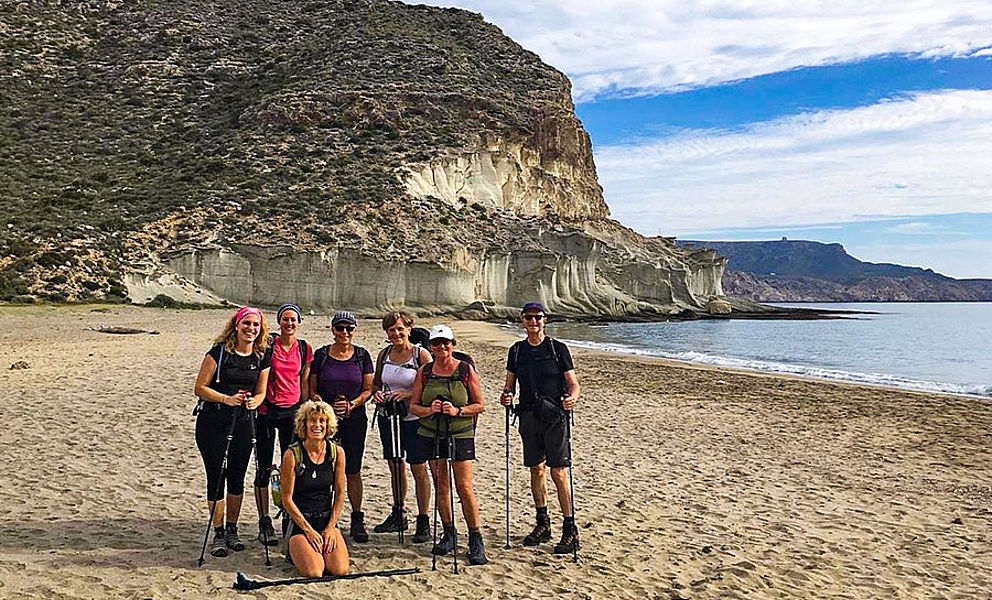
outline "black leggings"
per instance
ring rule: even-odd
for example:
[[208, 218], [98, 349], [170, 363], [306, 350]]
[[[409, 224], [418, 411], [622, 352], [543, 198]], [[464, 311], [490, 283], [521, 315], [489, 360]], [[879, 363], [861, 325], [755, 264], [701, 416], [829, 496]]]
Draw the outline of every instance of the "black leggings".
[[[226, 477], [227, 492], [232, 495], [241, 495], [244, 491], [244, 481], [251, 455], [251, 424], [246, 410], [211, 403], [206, 405], [197, 417], [195, 432], [196, 442], [204, 463], [207, 479], [207, 501], [218, 501], [224, 499], [224, 485], [220, 482], [221, 469], [229, 428], [234, 424], [233, 436], [228, 454]], [[233, 416], [237, 410], [237, 418]]]
[[259, 466], [253, 486], [263, 488], [268, 486], [271, 472], [273, 467], [273, 453], [275, 442], [276, 432], [278, 432], [280, 451], [279, 462], [281, 462], [281, 457], [295, 439], [294, 422], [297, 406], [281, 408], [268, 404], [266, 415], [258, 414], [257, 419], [257, 447]]

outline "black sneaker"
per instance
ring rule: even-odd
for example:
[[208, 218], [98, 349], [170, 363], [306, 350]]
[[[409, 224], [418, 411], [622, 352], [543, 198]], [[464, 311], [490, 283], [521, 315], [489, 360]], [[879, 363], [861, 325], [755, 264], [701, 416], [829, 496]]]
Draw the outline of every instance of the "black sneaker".
[[467, 555], [470, 565], [484, 565], [488, 563], [488, 561], [485, 555], [483, 539], [480, 532], [469, 532], [468, 545], [469, 546]]
[[215, 532], [210, 549], [211, 556], [220, 557], [224, 557], [228, 556], [229, 552], [225, 542], [226, 532]]
[[454, 550], [457, 542], [457, 533], [454, 527], [449, 528], [445, 527], [440, 541], [432, 549], [432, 553], [435, 555], [445, 555]]
[[541, 543], [550, 541], [552, 534], [550, 516], [538, 517], [535, 526], [531, 533], [524, 537], [523, 542], [523, 546], [536, 546]]
[[237, 552], [243, 551], [245, 547], [238, 534], [237, 524], [227, 523], [224, 538], [225, 544], [228, 548]]
[[414, 534], [411, 538], [412, 543], [425, 543], [431, 539], [430, 520], [427, 515], [417, 515], [416, 520], [416, 529]]
[[574, 521], [564, 521], [562, 528], [562, 537], [558, 544], [554, 546], [554, 554], [570, 554], [580, 549], [577, 528]]
[[350, 537], [357, 543], [364, 543], [369, 541], [369, 535], [364, 522], [364, 513], [360, 511], [353, 511], [351, 514]]
[[268, 546], [275, 546], [279, 544], [279, 539], [276, 535], [271, 517], [267, 516], [259, 520], [259, 532], [257, 537], [258, 541]]
[[405, 513], [402, 509], [398, 510], [394, 508], [384, 521], [373, 528], [374, 533], [393, 533], [401, 531], [406, 531], [408, 528], [408, 522]]

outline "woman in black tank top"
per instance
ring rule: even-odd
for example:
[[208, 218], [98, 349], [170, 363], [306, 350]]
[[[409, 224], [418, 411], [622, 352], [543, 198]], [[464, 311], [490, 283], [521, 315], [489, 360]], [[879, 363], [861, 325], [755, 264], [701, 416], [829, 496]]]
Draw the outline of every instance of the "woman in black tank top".
[[280, 469], [283, 508], [294, 522], [288, 548], [290, 557], [303, 577], [319, 577], [325, 574], [336, 575], [347, 574], [349, 566], [348, 551], [337, 525], [343, 506], [345, 482], [345, 465], [344, 452], [330, 441], [336, 430], [336, 419], [330, 405], [321, 401], [306, 401], [297, 411], [295, 419], [295, 434], [302, 441], [292, 445], [284, 454]]

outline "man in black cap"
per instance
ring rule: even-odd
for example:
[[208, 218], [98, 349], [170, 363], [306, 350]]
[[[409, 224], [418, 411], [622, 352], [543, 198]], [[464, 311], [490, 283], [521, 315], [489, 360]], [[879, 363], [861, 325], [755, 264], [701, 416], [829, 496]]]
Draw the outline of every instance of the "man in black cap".
[[500, 402], [505, 406], [511, 405], [516, 382], [521, 385], [518, 409], [519, 431], [523, 446], [524, 463], [531, 471], [531, 489], [537, 512], [536, 526], [523, 540], [524, 546], [536, 546], [542, 542], [550, 541], [552, 534], [550, 518], [547, 511], [546, 467], [550, 468], [563, 515], [562, 536], [560, 542], [553, 547], [556, 554], [573, 553], [579, 546], [578, 533], [574, 518], [567, 470], [571, 461], [568, 436], [568, 419], [579, 397], [580, 389], [568, 347], [563, 343], [544, 335], [546, 314], [541, 303], [528, 301], [521, 310], [521, 323], [527, 333], [527, 338], [515, 343], [509, 350], [506, 368], [506, 381]]

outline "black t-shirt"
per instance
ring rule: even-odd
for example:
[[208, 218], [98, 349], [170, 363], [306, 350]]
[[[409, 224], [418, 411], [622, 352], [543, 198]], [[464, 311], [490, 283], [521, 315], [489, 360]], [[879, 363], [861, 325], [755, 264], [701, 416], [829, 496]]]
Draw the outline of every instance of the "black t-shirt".
[[319, 513], [331, 510], [332, 488], [334, 480], [337, 448], [333, 443], [327, 442], [324, 460], [319, 464], [314, 464], [305, 448], [301, 447], [301, 457], [303, 466], [297, 468], [297, 475], [294, 481], [293, 500], [299, 510], [304, 513]]
[[[245, 390], [253, 394], [259, 376], [262, 370], [270, 368], [271, 364], [271, 352], [267, 350], [261, 359], [252, 353], [247, 356], [242, 356], [225, 348], [220, 366], [219, 383], [216, 378], [218, 374], [216, 369], [212, 372], [209, 387], [223, 394], [234, 395], [240, 390]], [[206, 354], [212, 357], [216, 364], [219, 360], [221, 344], [215, 344]]]
[[514, 374], [520, 387], [519, 403], [523, 409], [536, 404], [535, 385], [542, 394], [556, 400], [568, 391], [564, 382], [563, 373], [574, 369], [568, 346], [559, 341], [546, 336], [540, 345], [533, 346], [525, 339], [517, 342], [509, 349], [506, 370]]

